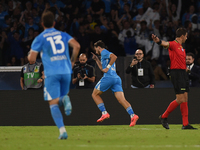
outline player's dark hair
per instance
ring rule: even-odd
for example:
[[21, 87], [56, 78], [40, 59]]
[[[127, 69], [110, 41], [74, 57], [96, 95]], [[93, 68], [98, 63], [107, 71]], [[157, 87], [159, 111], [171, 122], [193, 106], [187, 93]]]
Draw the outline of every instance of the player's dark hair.
[[192, 56], [192, 58], [195, 58], [195, 55], [192, 53], [190, 52], [185, 55], [187, 56]]
[[102, 48], [106, 48], [106, 47], [103, 41], [100, 40], [98, 41], [95, 43], [94, 42], [94, 47], [96, 47], [100, 46]]
[[188, 31], [184, 28], [178, 28], [176, 31], [176, 37], [181, 37], [183, 34], [185, 36], [187, 32]]
[[55, 18], [52, 12], [48, 11], [46, 13], [45, 11], [42, 15], [42, 19], [43, 25], [47, 28], [49, 28], [53, 26], [54, 20]]

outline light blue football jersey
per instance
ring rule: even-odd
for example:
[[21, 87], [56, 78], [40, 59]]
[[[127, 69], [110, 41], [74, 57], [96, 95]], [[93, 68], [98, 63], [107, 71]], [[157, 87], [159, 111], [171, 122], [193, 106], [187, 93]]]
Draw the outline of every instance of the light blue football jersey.
[[68, 43], [72, 38], [70, 35], [64, 32], [59, 31], [54, 28], [50, 28], [45, 30], [36, 37], [32, 43], [31, 48], [34, 51], [41, 52], [41, 56], [44, 67], [44, 72], [45, 76], [48, 76], [58, 74], [70, 74], [72, 73], [72, 69], [70, 57], [69, 52]]
[[[112, 53], [105, 49], [101, 52], [101, 60], [102, 68], [105, 69], [106, 68], [110, 61], [110, 54], [112, 54]], [[104, 73], [103, 77], [114, 77], [112, 78], [118, 77], [117, 73], [116, 72], [116, 68], [115, 61], [109, 69], [107, 73]]]

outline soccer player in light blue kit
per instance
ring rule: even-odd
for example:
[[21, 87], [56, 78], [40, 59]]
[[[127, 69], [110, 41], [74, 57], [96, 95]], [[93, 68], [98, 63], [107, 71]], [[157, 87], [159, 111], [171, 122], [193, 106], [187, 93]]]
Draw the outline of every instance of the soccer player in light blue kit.
[[[40, 51], [42, 60], [44, 67], [45, 82], [44, 91], [44, 99], [49, 102], [51, 114], [54, 121], [56, 125], [59, 129], [60, 133], [59, 139], [67, 139], [68, 136], [63, 122], [63, 117], [59, 108], [63, 104], [66, 115], [70, 115], [72, 108], [70, 100], [68, 94], [71, 80], [72, 68], [74, 64], [80, 49], [79, 43], [66, 33], [59, 31], [54, 28], [55, 23], [54, 20], [55, 18], [52, 12], [48, 11], [43, 13], [42, 18], [42, 26], [44, 27], [44, 31], [39, 35], [35, 38], [32, 44], [30, 53], [28, 57], [29, 61], [35, 61], [39, 51]], [[73, 48], [73, 52], [71, 58], [71, 62], [70, 59], [68, 45]]]
[[100, 55], [101, 55], [101, 62], [96, 55], [92, 53], [93, 54], [93, 58], [96, 62], [101, 71], [105, 73], [104, 74], [100, 81], [98, 82], [93, 91], [92, 96], [95, 102], [102, 113], [102, 115], [97, 121], [97, 122], [101, 122], [106, 119], [110, 118], [110, 116], [106, 110], [104, 103], [101, 97], [100, 96], [101, 94], [109, 89], [111, 89], [119, 103], [125, 108], [129, 115], [130, 115], [131, 119], [130, 127], [134, 126], [139, 118], [136, 114], [134, 114], [133, 110], [129, 102], [125, 99], [122, 87], [121, 78], [117, 75], [116, 71], [115, 62], [117, 58], [117, 56], [105, 49], [105, 44], [100, 40], [101, 41], [97, 41], [94, 45], [94, 48], [97, 54]]

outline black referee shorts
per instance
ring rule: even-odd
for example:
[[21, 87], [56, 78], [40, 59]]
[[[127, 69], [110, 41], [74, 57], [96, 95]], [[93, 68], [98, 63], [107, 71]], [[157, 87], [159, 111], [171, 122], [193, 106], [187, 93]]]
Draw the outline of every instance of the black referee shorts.
[[171, 81], [174, 87], [175, 93], [178, 94], [183, 94], [185, 92], [189, 92], [189, 79], [187, 75], [186, 70], [180, 69], [173, 69], [171, 70], [170, 71]]

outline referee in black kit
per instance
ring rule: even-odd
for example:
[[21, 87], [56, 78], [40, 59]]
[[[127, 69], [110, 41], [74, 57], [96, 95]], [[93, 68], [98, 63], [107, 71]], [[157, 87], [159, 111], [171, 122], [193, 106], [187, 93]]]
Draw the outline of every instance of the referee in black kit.
[[176, 39], [173, 41], [166, 42], [159, 39], [156, 35], [152, 34], [152, 37], [153, 41], [160, 45], [165, 47], [168, 48], [170, 60], [171, 60], [170, 72], [171, 80], [173, 84], [175, 91], [176, 95], [176, 99], [170, 103], [166, 111], [161, 115], [159, 117], [164, 128], [169, 129], [169, 126], [167, 120], [168, 116], [176, 107], [180, 105], [180, 108], [182, 116], [182, 122], [183, 124], [182, 129], [197, 129], [190, 125], [188, 119], [188, 103], [189, 81], [186, 71], [186, 56], [185, 49], [183, 49], [182, 44], [183, 42], [184, 44], [187, 39], [187, 30], [184, 28], [178, 28], [176, 31]]

